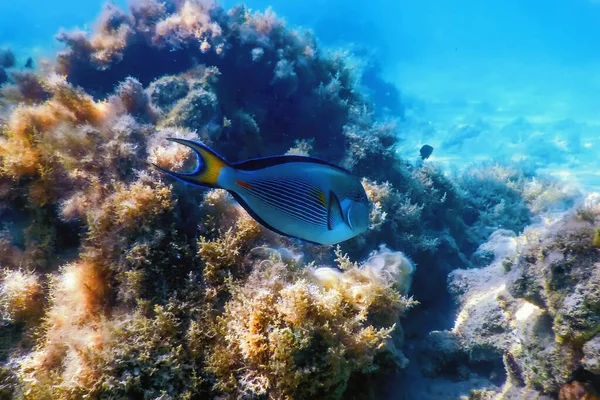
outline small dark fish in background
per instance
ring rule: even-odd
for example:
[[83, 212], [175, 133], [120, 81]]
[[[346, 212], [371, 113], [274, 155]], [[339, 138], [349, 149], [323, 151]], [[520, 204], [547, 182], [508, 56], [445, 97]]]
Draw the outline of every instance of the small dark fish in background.
[[315, 244], [332, 245], [349, 239], [367, 230], [370, 224], [371, 204], [359, 179], [348, 171], [338, 166], [316, 158], [290, 155], [259, 158], [231, 164], [211, 149], [201, 143], [179, 138], [167, 139], [190, 147], [198, 156], [198, 165], [195, 171], [190, 173], [179, 173], [167, 170], [155, 165], [161, 171], [177, 179], [190, 184], [203, 187], [219, 188], [227, 190], [248, 213], [259, 223], [268, 229], [279, 234], [296, 238]]
[[420, 155], [422, 160], [424, 160], [430, 157], [434, 149], [432, 146], [425, 144], [427, 145], [422, 146], [420, 150]]
[[34, 67], [33, 61], [32, 57], [29, 57], [26, 62], [25, 64], [25, 68], [29, 69], [33, 69]]

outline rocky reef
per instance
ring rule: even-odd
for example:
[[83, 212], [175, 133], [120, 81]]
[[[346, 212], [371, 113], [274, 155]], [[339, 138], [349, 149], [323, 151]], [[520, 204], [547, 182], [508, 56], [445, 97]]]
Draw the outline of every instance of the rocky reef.
[[[272, 11], [252, 12], [240, 5], [228, 11], [215, 2], [195, 0], [161, 2], [144, 0], [133, 3], [128, 12], [107, 4], [92, 32], [60, 32], [57, 37], [65, 46], [52, 60], [37, 60], [35, 70], [15, 68], [12, 53], [0, 53], [0, 211], [0, 397], [34, 399], [127, 398], [304, 399], [383, 398], [387, 381], [398, 381], [421, 368], [429, 377], [455, 370], [460, 378], [481, 367], [493, 376], [480, 398], [502, 392], [569, 396], [582, 390], [592, 394], [598, 369], [598, 303], [596, 253], [600, 242], [597, 207], [587, 204], [543, 226], [538, 219], [577, 205], [578, 194], [553, 180], [515, 166], [478, 165], [457, 176], [448, 175], [433, 163], [400, 159], [395, 151], [400, 127], [368, 99], [374, 72], [351, 68], [346, 55], [321, 49], [311, 33], [288, 28]], [[231, 161], [284, 153], [317, 156], [342, 165], [360, 177], [374, 206], [369, 231], [337, 247], [314, 246], [276, 235], [260, 226], [222, 190], [201, 190], [164, 178], [150, 163], [176, 170], [191, 169], [196, 161], [187, 149], [165, 140], [170, 136], [204, 141]]]
[[485, 266], [475, 269], [458, 269], [449, 274], [448, 283], [459, 309], [453, 329], [430, 332], [424, 344], [422, 367], [427, 376], [453, 375], [460, 380], [471, 380], [471, 384], [486, 388], [473, 391], [468, 398], [505, 399], [598, 399], [598, 336], [600, 325], [600, 276], [598, 226], [600, 209], [597, 195], [591, 195], [572, 209], [541, 220], [529, 226], [519, 235], [509, 230], [498, 230], [491, 235], [488, 241], [480, 246], [477, 252], [489, 260]]

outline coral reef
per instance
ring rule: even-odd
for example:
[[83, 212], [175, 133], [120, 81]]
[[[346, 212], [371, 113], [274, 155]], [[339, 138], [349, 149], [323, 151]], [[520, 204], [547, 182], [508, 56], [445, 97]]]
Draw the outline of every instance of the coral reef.
[[594, 240], [598, 226], [599, 208], [595, 199], [591, 197], [571, 210], [527, 227], [519, 237], [511, 231], [497, 230], [478, 251], [492, 253], [487, 266], [479, 269], [453, 271], [449, 276], [449, 287], [460, 307], [453, 330], [430, 333], [423, 366], [429, 374], [452, 373], [465, 379], [474, 372], [487, 374], [489, 398], [574, 398], [595, 398], [598, 384], [597, 369], [597, 335], [599, 331], [600, 315], [598, 252]]
[[464, 213], [476, 214], [464, 219], [475, 223], [469, 223], [475, 243], [480, 243], [488, 238], [491, 233], [498, 229], [507, 229], [519, 234], [531, 222], [535, 216], [547, 212], [564, 210], [574, 205], [574, 201], [581, 197], [577, 189], [544, 175], [534, 172], [531, 167], [525, 164], [517, 164], [509, 165], [486, 162], [469, 166], [462, 172], [456, 176], [456, 181], [461, 190], [465, 192], [464, 197], [466, 201]]
[[[521, 166], [477, 165], [457, 177], [428, 161], [409, 162], [398, 157], [398, 121], [379, 117], [401, 117], [403, 107], [394, 88], [377, 79], [376, 61], [363, 69], [351, 67], [347, 54], [322, 50], [311, 33], [290, 29], [270, 10], [257, 14], [240, 5], [228, 11], [215, 2], [200, 0], [170, 1], [139, 0], [126, 12], [107, 4], [92, 32], [60, 32], [57, 39], [66, 46], [54, 59], [23, 70], [16, 68], [12, 52], [0, 53], [0, 396], [36, 399], [117, 398], [283, 398], [292, 399], [383, 398], [382, 378], [421, 371], [433, 379], [441, 376], [475, 383], [470, 398], [534, 396], [593, 397], [598, 373], [598, 207], [592, 203], [567, 214], [555, 214], [574, 204], [578, 194]], [[174, 170], [192, 170], [197, 162], [188, 149], [165, 140], [170, 136], [204, 141], [232, 161], [284, 153], [317, 156], [342, 165], [360, 177], [373, 204], [370, 230], [336, 248], [314, 246], [276, 235], [262, 228], [222, 190], [203, 190], [165, 179], [150, 163]], [[371, 102], [386, 90], [391, 97], [375, 106]], [[418, 304], [419, 312], [405, 313]]]
[[[400, 319], [416, 302], [408, 297], [416, 266], [407, 256], [384, 246], [369, 254], [382, 241], [372, 234], [365, 246], [348, 245], [356, 259], [369, 257], [362, 265], [351, 263], [342, 251], [305, 245], [264, 230], [221, 190], [203, 191], [165, 180], [149, 163], [173, 169], [191, 168], [195, 161], [188, 150], [164, 140], [172, 136], [206, 141], [234, 160], [264, 154], [295, 152], [325, 155], [334, 161], [352, 160], [353, 142], [367, 140], [373, 148], [359, 158], [364, 165], [394, 143], [392, 128], [374, 126], [369, 103], [354, 88], [356, 80], [340, 55], [322, 55], [310, 35], [286, 29], [271, 11], [252, 15], [242, 6], [226, 12], [216, 3], [190, 1], [164, 4], [146, 0], [132, 5], [130, 16], [110, 5], [105, 9], [91, 38], [80, 32], [59, 34], [68, 47], [55, 61], [36, 70], [12, 70], [1, 90], [0, 193], [2, 268], [0, 299], [3, 338], [2, 359], [12, 360], [1, 369], [12, 395], [40, 399], [119, 397], [228, 398], [242, 396], [302, 398], [341, 398], [348, 388], [369, 380], [374, 373], [406, 367]], [[246, 73], [256, 73], [257, 80], [241, 80]], [[152, 64], [168, 56], [171, 61]]]
[[8, 81], [8, 77], [6, 69], [13, 67], [15, 63], [15, 57], [13, 53], [8, 49], [0, 49], [0, 85]]
[[341, 272], [328, 267], [310, 268], [306, 274], [294, 273], [281, 262], [266, 260], [254, 268], [246, 283], [234, 290], [217, 327], [217, 342], [208, 360], [208, 369], [222, 381], [219, 388], [236, 396], [255, 396], [267, 394], [272, 398], [341, 398], [352, 374], [369, 372], [378, 369], [375, 358], [386, 347], [402, 366], [405, 362], [404, 356], [389, 342], [397, 320], [414, 302], [403, 297], [399, 290], [412, 271], [411, 267], [403, 268], [408, 262], [401, 255], [386, 250], [384, 254], [377, 252], [369, 262], [359, 267], [344, 258], [340, 259]]
[[[240, 6], [226, 12], [215, 2], [186, 1], [174, 10], [172, 6], [146, 1], [133, 6], [130, 16], [111, 6], [105, 9], [95, 33], [88, 39], [83, 32], [61, 33], [58, 38], [69, 47], [58, 56], [57, 72], [68, 76], [69, 81], [100, 97], [108, 96], [115, 84], [133, 74], [144, 86], [159, 78], [164, 82], [170, 79], [163, 76], [184, 74], [197, 65], [208, 67], [213, 79], [188, 80], [187, 85], [181, 82], [177, 93], [188, 92], [184, 99], [180, 99], [171, 121], [207, 134], [214, 148], [229, 159], [241, 159], [268, 153], [285, 153], [298, 138], [314, 139], [316, 155], [327, 151], [328, 158], [342, 158], [344, 147], [343, 127], [351, 110], [368, 106], [352, 88], [355, 82], [341, 55], [322, 57], [313, 38], [309, 34], [286, 29], [272, 11], [251, 14], [245, 7]], [[264, 142], [258, 128], [269, 137], [268, 143]], [[155, 82], [152, 89], [159, 90], [164, 83]], [[157, 93], [152, 98], [166, 105]], [[143, 68], [150, 63], [153, 68]]]
[[27, 272], [20, 270], [6, 270], [2, 275], [2, 284], [0, 287], [0, 316], [3, 320], [10, 321], [17, 321], [31, 323], [36, 323], [43, 314], [43, 307], [44, 293], [38, 276], [31, 272]]
[[[384, 242], [394, 248], [401, 248], [419, 264], [438, 264], [447, 260], [447, 265], [440, 267], [435, 279], [441, 288], [452, 263], [466, 263], [479, 243], [467, 234], [468, 229], [462, 221], [463, 198], [440, 170], [428, 164], [414, 166], [399, 160], [394, 151], [397, 140], [396, 125], [392, 122], [378, 123], [373, 105], [357, 89], [361, 71], [351, 69], [343, 53], [329, 53], [319, 48], [310, 33], [287, 29], [272, 11], [251, 14], [245, 7], [236, 7], [226, 13], [217, 3], [184, 2], [178, 6], [171, 4], [161, 5], [148, 1], [133, 5], [130, 16], [113, 7], [106, 8], [94, 33], [88, 37], [83, 32], [61, 33], [59, 37], [68, 47], [58, 56], [57, 71], [68, 76], [68, 80], [101, 99], [109, 96], [113, 87], [130, 75], [139, 80], [149, 93], [152, 107], [158, 114], [158, 126], [167, 130], [176, 126], [196, 131], [199, 137], [229, 160], [242, 160], [250, 157], [286, 153], [305, 143], [303, 153], [340, 163], [377, 185], [389, 186], [388, 196], [379, 195], [382, 215], [387, 212], [389, 218], [380, 221], [375, 234], [368, 235], [344, 246], [344, 250], [356, 257], [364, 257], [367, 251]], [[421, 279], [417, 270], [415, 291], [422, 290]], [[373, 168], [388, 164], [391, 168]]]
[[9, 49], [0, 49], [0, 67], [5, 68], [9, 68], [14, 67], [16, 61], [14, 53]]

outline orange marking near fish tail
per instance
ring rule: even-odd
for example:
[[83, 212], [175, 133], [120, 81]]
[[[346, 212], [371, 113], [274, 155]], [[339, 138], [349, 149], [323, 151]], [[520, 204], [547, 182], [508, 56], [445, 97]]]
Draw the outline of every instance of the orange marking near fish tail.
[[253, 187], [253, 186], [245, 182], [238, 180], [236, 180], [236, 183], [241, 186], [248, 189], [252, 189]]
[[321, 204], [323, 204], [323, 206], [327, 207], [327, 200], [324, 192], [321, 190], [318, 195], [318, 199]]

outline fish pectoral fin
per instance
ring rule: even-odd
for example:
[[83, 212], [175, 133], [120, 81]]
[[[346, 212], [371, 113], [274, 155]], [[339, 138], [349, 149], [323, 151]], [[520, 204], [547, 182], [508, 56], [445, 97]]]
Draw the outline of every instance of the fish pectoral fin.
[[334, 192], [330, 191], [329, 197], [328, 218], [328, 229], [331, 230], [339, 223], [343, 222], [343, 216], [340, 202], [338, 198]]

